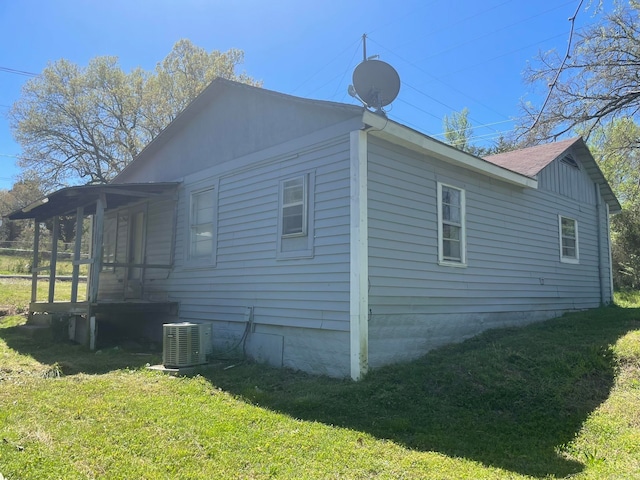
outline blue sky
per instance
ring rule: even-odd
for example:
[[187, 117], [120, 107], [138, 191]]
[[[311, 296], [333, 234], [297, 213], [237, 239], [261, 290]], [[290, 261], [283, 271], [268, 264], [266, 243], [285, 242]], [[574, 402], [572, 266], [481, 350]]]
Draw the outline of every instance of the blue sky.
[[[239, 0], [111, 0], [107, 1], [71, 0], [3, 0], [0, 7], [0, 188], [10, 188], [18, 171], [14, 164], [21, 147], [13, 141], [6, 115], [10, 106], [19, 98], [21, 87], [30, 77], [4, 71], [10, 69], [39, 74], [49, 62], [64, 58], [84, 66], [95, 56], [116, 55], [125, 71], [139, 66], [149, 71], [168, 54], [175, 42], [184, 37], [206, 50], [238, 48], [245, 52], [244, 72], [263, 81], [265, 88], [304, 97], [356, 104], [347, 93], [353, 69], [362, 59], [362, 34], [367, 33], [367, 53], [393, 65], [401, 79], [400, 93], [388, 110], [392, 119], [440, 139], [443, 117], [467, 107], [478, 143], [486, 143], [513, 128], [512, 119], [518, 115], [521, 99], [540, 103], [545, 89], [535, 92], [523, 82], [522, 72], [539, 51], [554, 49], [564, 53], [568, 41], [571, 18], [580, 0], [448, 0], [384, 0], [324, 0], [315, 2]], [[595, 21], [594, 2], [585, 1], [575, 23], [578, 30]]]

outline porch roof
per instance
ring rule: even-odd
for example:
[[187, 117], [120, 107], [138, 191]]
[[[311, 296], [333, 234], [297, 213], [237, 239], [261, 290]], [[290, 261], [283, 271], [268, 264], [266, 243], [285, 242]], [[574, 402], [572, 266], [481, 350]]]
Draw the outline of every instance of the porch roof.
[[78, 207], [84, 207], [84, 214], [90, 215], [95, 213], [96, 202], [104, 194], [107, 209], [116, 208], [141, 199], [166, 194], [176, 190], [180, 182], [159, 182], [154, 183], [106, 184], [67, 187], [57, 191], [19, 210], [13, 212], [6, 217], [12, 220], [27, 219], [45, 220], [57, 216], [75, 214]]

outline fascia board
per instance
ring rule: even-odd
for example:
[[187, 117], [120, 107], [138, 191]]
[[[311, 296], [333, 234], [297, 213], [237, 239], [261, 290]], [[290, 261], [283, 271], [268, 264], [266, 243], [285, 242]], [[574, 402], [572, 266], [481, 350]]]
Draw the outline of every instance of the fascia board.
[[522, 187], [537, 189], [538, 185], [537, 180], [511, 171], [457, 149], [372, 112], [366, 110], [363, 115], [363, 124], [369, 128], [368, 133], [374, 136], [404, 147], [436, 158], [447, 163], [472, 171], [515, 185]]

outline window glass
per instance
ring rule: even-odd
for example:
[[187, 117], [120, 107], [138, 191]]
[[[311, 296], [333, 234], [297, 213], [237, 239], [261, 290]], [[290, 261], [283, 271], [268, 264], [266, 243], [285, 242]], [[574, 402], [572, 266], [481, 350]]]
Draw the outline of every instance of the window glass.
[[205, 257], [213, 254], [214, 216], [214, 199], [213, 190], [207, 190], [207, 191], [195, 193], [191, 195], [190, 244], [190, 257]]
[[439, 203], [440, 207], [439, 214], [439, 260], [448, 263], [456, 263], [465, 264], [464, 243], [464, 214], [463, 210], [464, 206], [464, 191], [454, 187], [438, 184]]
[[282, 183], [282, 208], [281, 212], [282, 220], [282, 235], [289, 235], [304, 234], [306, 227], [305, 223], [306, 205], [305, 184], [303, 176], [295, 179], [287, 180]]
[[573, 219], [565, 217], [560, 217], [561, 254], [561, 260], [566, 261], [578, 261], [578, 244], [577, 225], [577, 221]]

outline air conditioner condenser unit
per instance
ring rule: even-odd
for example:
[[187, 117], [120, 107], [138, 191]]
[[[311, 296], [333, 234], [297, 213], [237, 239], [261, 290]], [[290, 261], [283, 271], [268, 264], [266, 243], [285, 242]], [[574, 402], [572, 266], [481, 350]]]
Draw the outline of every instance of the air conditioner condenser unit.
[[184, 367], [195, 366], [207, 363], [207, 354], [211, 352], [212, 334], [212, 325], [209, 323], [201, 323], [181, 322], [175, 323], [163, 324], [163, 365], [166, 367]]

